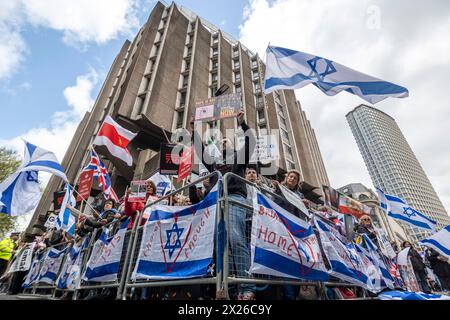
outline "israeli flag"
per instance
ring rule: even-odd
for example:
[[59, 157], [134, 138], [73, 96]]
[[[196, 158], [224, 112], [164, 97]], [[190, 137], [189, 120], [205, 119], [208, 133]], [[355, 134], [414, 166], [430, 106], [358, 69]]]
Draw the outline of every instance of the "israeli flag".
[[332, 61], [325, 58], [285, 48], [272, 46], [268, 46], [266, 53], [266, 61], [265, 94], [269, 93], [275, 90], [284, 89], [296, 89], [301, 88], [311, 83], [327, 95], [331, 96], [335, 95], [343, 90], [356, 95], [369, 102], [374, 104], [389, 97], [403, 98], [409, 95], [407, 88], [367, 75]]
[[39, 278], [40, 271], [40, 267], [45, 257], [44, 253], [40, 252], [42, 253], [37, 253], [34, 257], [29, 271], [23, 284], [22, 285], [23, 288], [28, 288], [38, 280]]
[[[340, 279], [367, 289], [374, 292], [374, 290], [372, 279], [368, 274], [367, 269], [371, 262], [366, 259], [363, 260], [362, 257], [358, 251], [361, 252], [361, 248], [356, 247], [354, 243], [345, 243], [343, 238], [339, 237], [333, 229], [333, 227], [328, 225], [317, 218], [315, 224], [319, 232], [323, 249], [331, 267], [330, 274]], [[371, 268], [370, 273], [374, 270]]]
[[55, 284], [56, 279], [62, 263], [66, 250], [58, 250], [54, 248], [50, 248], [47, 252], [42, 265], [39, 275], [39, 282], [46, 283], [51, 285]]
[[[82, 278], [86, 281], [97, 282], [113, 282], [117, 281], [124, 243], [125, 236], [130, 217], [122, 222], [119, 229], [116, 234], [110, 237], [102, 235], [95, 243], [91, 253], [84, 273]], [[103, 232], [108, 232], [106, 227]]]
[[433, 294], [426, 294], [421, 292], [399, 291], [387, 291], [389, 292], [384, 292], [378, 295], [379, 300], [450, 300], [450, 296]]
[[61, 229], [65, 231], [72, 236], [74, 235], [75, 231], [76, 222], [76, 218], [72, 215], [70, 210], [66, 206], [69, 205], [74, 208], [76, 204], [76, 200], [73, 194], [73, 188], [70, 184], [66, 184], [66, 191], [65, 195], [61, 204], [61, 208], [56, 221], [56, 228]]
[[209, 268], [213, 261], [214, 239], [216, 219], [216, 210], [220, 192], [221, 178], [202, 201], [190, 206], [176, 206], [156, 205], [152, 207], [147, 221], [145, 225], [137, 262], [131, 279], [178, 279], [199, 277], [208, 275]]
[[252, 223], [251, 248], [251, 264], [249, 272], [252, 274], [262, 274], [294, 279], [301, 279], [319, 281], [326, 281], [329, 277], [322, 256], [318, 240], [312, 228], [308, 223], [288, 212], [272, 201], [260, 193], [256, 193], [257, 203], [254, 209]]
[[427, 246], [434, 249], [440, 253], [441, 255], [445, 256], [450, 259], [450, 226], [447, 226], [438, 232], [428, 238], [419, 241], [420, 244]]
[[418, 211], [409, 206], [403, 199], [391, 195], [385, 194], [380, 188], [375, 188], [380, 198], [380, 207], [386, 211], [388, 216], [401, 221], [410, 225], [418, 227], [423, 229], [430, 230], [434, 231], [437, 223]]

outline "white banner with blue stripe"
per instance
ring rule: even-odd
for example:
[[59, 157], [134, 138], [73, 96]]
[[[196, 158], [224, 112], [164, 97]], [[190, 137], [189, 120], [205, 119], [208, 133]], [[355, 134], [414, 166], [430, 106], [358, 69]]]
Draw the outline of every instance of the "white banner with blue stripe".
[[38, 280], [39, 276], [40, 267], [46, 255], [42, 252], [38, 253], [37, 252], [33, 258], [33, 260], [30, 269], [24, 282], [22, 286], [22, 287], [26, 289], [27, 288]]
[[393, 290], [394, 286], [394, 281], [386, 265], [385, 261], [388, 261], [388, 258], [384, 258], [378, 251], [377, 247], [365, 233], [363, 236], [367, 251], [368, 257], [372, 262], [378, 270], [378, 271], [381, 276], [381, 287], [387, 287]]
[[376, 188], [378, 194], [380, 199], [380, 207], [386, 211], [389, 216], [400, 221], [416, 227], [428, 230], [434, 230], [437, 223], [426, 216], [422, 213], [414, 209], [410, 206], [402, 199], [398, 197], [386, 194], [378, 188]]
[[38, 282], [46, 283], [51, 285], [55, 284], [56, 279], [62, 263], [66, 249], [60, 250], [54, 248], [50, 248], [47, 252], [43, 261], [43, 263], [39, 274], [39, 278]]
[[421, 244], [432, 248], [439, 252], [441, 255], [445, 256], [450, 259], [450, 225], [449, 225], [433, 235], [418, 242]]
[[91, 254], [84, 273], [82, 279], [86, 281], [97, 282], [115, 282], [118, 278], [118, 274], [124, 243], [125, 235], [130, 218], [128, 218], [122, 222], [119, 229], [115, 235], [108, 237], [108, 229], [104, 228], [101, 236], [94, 244]]
[[251, 250], [251, 262], [250, 273], [255, 274], [262, 274], [296, 279], [317, 280], [326, 281], [329, 277], [322, 256], [317, 238], [312, 227], [306, 222], [288, 212], [259, 192], [256, 196], [258, 202], [254, 208], [252, 223]]
[[405, 98], [409, 95], [407, 88], [385, 81], [360, 72], [325, 58], [285, 48], [272, 46], [268, 46], [266, 53], [265, 94], [280, 89], [294, 89], [301, 88], [311, 83], [327, 95], [332, 96], [344, 90], [350, 93], [354, 94], [371, 103], [376, 103], [389, 97]]
[[171, 279], [201, 277], [207, 275], [212, 262], [215, 239], [216, 209], [220, 191], [221, 179], [216, 184], [202, 201], [190, 206], [176, 206], [156, 205], [151, 207], [150, 216], [145, 224], [138, 259], [131, 279]]
[[56, 283], [57, 288], [62, 289], [68, 289], [72, 290], [78, 288], [81, 280], [81, 270], [83, 258], [85, 252], [83, 251], [86, 247], [89, 241], [89, 237], [87, 237], [83, 240], [81, 245], [74, 244], [70, 249], [68, 253]]
[[361, 254], [361, 248], [356, 247], [356, 245], [352, 243], [346, 243], [340, 238], [335, 235], [331, 230], [332, 227], [321, 221], [316, 218], [315, 223], [319, 231], [321, 243], [326, 256], [331, 266], [330, 274], [340, 279], [367, 289], [371, 291], [375, 290], [373, 283], [376, 269], [368, 258]]
[[69, 234], [73, 236], [75, 232], [76, 222], [76, 218], [72, 214], [70, 210], [67, 206], [75, 207], [76, 203], [76, 199], [73, 195], [73, 188], [70, 184], [66, 184], [66, 192], [62, 202], [60, 211], [56, 220], [56, 228], [61, 229], [65, 231]]
[[450, 300], [450, 296], [433, 294], [426, 294], [421, 292], [399, 291], [387, 291], [389, 292], [384, 292], [378, 295], [379, 299], [382, 300]]

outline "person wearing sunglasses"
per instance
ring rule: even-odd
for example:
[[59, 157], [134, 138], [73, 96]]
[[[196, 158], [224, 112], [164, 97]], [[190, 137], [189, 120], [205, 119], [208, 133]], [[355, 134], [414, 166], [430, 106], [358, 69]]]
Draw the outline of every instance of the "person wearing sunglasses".
[[377, 235], [374, 227], [372, 223], [372, 220], [370, 216], [366, 214], [360, 217], [359, 222], [355, 227], [355, 232], [359, 234], [365, 234], [373, 241], [375, 245], [378, 245], [377, 239]]

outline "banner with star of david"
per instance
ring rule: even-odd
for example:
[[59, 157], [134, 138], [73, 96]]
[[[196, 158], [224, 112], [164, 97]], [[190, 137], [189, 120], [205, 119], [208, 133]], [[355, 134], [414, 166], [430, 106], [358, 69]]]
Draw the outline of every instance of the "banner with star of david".
[[150, 217], [144, 227], [142, 240], [136, 265], [132, 276], [132, 280], [141, 279], [166, 279], [189, 278], [207, 276], [209, 268], [213, 262], [214, 239], [216, 219], [216, 210], [221, 180], [221, 178], [215, 186], [201, 202], [190, 206], [177, 206], [155, 205], [150, 212]]

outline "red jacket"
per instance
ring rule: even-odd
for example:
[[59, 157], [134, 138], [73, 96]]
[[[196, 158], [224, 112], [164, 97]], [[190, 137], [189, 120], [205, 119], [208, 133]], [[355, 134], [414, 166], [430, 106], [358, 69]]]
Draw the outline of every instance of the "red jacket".
[[[134, 223], [138, 216], [137, 211], [141, 212], [145, 205], [145, 202], [129, 202], [128, 200], [128, 196], [127, 194], [124, 200], [125, 203], [124, 208], [124, 214], [129, 217], [131, 217], [130, 224], [129, 222], [128, 229], [132, 229], [134, 225]], [[145, 224], [146, 220], [146, 219], [142, 218], [140, 224], [141, 226]]]

